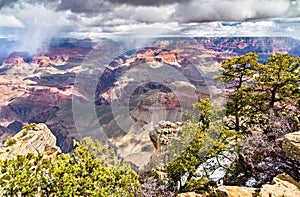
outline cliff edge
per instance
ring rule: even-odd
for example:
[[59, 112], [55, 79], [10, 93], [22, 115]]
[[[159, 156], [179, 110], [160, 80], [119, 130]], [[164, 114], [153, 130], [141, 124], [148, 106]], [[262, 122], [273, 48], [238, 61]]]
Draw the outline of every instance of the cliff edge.
[[42, 123], [38, 124], [26, 124], [21, 131], [12, 137], [7, 139], [7, 140], [0, 148], [0, 159], [3, 160], [7, 159], [14, 158], [18, 155], [27, 155], [28, 153], [32, 153], [36, 155], [40, 154], [46, 157], [51, 157], [56, 155], [62, 151], [56, 144], [56, 138], [50, 130], [46, 125]]

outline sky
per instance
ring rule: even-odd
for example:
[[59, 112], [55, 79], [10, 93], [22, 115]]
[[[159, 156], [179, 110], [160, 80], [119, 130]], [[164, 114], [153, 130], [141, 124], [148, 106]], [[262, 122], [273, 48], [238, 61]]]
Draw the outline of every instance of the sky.
[[289, 36], [300, 39], [300, 0], [0, 0], [0, 38], [7, 38], [21, 41], [24, 48], [31, 46], [37, 46], [53, 37], [99, 38], [103, 37], [124, 36], [128, 35], [145, 36], [248, 36]]

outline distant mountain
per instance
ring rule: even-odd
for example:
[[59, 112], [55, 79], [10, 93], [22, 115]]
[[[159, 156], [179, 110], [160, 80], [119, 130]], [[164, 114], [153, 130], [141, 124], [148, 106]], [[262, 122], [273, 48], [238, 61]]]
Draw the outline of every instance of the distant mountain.
[[90, 48], [90, 49], [94, 47], [96, 43], [94, 42], [90, 39], [89, 38], [80, 40], [79, 39], [71, 38], [54, 38], [50, 41], [49, 46], [51, 47], [55, 47], [72, 48]]

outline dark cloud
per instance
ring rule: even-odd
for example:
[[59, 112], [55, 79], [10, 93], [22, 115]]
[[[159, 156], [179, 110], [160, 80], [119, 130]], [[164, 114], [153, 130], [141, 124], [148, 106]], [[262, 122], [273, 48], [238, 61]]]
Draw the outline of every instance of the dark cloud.
[[15, 3], [19, 1], [20, 0], [0, 0], [0, 10], [2, 7], [11, 6]]
[[115, 3], [131, 5], [142, 6], [155, 6], [171, 4], [178, 3], [183, 3], [183, 4], [188, 2], [191, 0], [108, 0], [111, 2]]
[[10, 7], [17, 3], [43, 4], [47, 6], [52, 5], [56, 5], [58, 10], [70, 10], [75, 13], [95, 13], [103, 11], [103, 9], [106, 9], [109, 5], [109, 8], [113, 4], [115, 5], [113, 6], [120, 5], [145, 6], [158, 6], [171, 4], [178, 3], [183, 3], [183, 4], [188, 2], [191, 0], [60, 0], [62, 1], [56, 0], [0, 0], [0, 8], [9, 6]]
[[70, 10], [74, 13], [83, 13], [87, 14], [91, 13], [93, 14], [97, 13], [101, 13], [109, 11], [113, 8], [119, 6], [127, 5], [131, 7], [148, 6], [148, 7], [153, 6], [155, 7], [160, 6], [173, 4], [178, 3], [186, 3], [190, 1], [191, 0], [62, 0], [60, 4], [57, 9], [60, 10]]
[[59, 0], [0, 0], [0, 9], [3, 8], [8, 7], [12, 7], [19, 6], [23, 4], [37, 4], [42, 5], [50, 9], [57, 7], [58, 3], [59, 5]]
[[[21, 3], [36, 4], [42, 4], [46, 7], [54, 9], [58, 11], [70, 10], [73, 14], [98, 15], [103, 15], [103, 17], [114, 17], [113, 14], [117, 17], [124, 15], [124, 14], [116, 12], [122, 12], [122, 10], [116, 8], [121, 7], [126, 12], [131, 9], [130, 19], [134, 19], [141, 22], [146, 18], [145, 22], [161, 22], [158, 16], [154, 16], [151, 20], [151, 12], [155, 6], [163, 9], [167, 6], [174, 6], [173, 14], [167, 20], [170, 22], [174, 21], [183, 23], [190, 22], [226, 21], [244, 21], [250, 19], [260, 19], [276, 17], [299, 16], [300, 4], [299, 0], [0, 0], [0, 8], [5, 7], [12, 7]], [[134, 9], [141, 9], [145, 12], [142, 14]], [[167, 16], [163, 15], [161, 16], [165, 18]]]
[[[111, 17], [117, 17], [132, 19], [142, 22], [161, 22], [160, 18], [151, 14], [154, 7], [164, 8], [168, 6], [172, 6], [174, 7], [172, 15], [168, 15], [169, 19], [166, 19], [166, 14], [162, 13], [160, 16], [170, 22], [174, 21], [183, 23], [194, 22], [226, 21], [245, 21], [251, 19], [261, 19], [277, 17], [282, 17], [299, 16], [299, 1], [291, 0], [61, 0], [60, 4], [57, 5], [57, 10], [69, 10], [75, 14], [97, 15], [102, 15], [107, 18], [106, 13]], [[127, 11], [130, 10], [130, 14], [123, 14], [129, 12]], [[142, 13], [138, 10], [141, 10], [145, 13]]]
[[101, 13], [109, 11], [112, 6], [110, 2], [103, 0], [62, 0], [60, 4], [57, 8], [59, 10], [70, 10], [74, 13], [97, 13]]

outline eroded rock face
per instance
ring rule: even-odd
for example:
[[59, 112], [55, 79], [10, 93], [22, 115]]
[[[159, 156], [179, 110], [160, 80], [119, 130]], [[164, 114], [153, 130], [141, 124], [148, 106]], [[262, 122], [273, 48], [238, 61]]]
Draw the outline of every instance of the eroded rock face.
[[18, 155], [27, 155], [28, 153], [32, 153], [36, 155], [40, 154], [46, 157], [51, 157], [56, 155], [61, 152], [60, 148], [56, 144], [56, 138], [46, 125], [41, 123], [27, 128], [24, 128], [18, 133], [11, 138], [10, 141], [11, 142], [7, 141], [4, 146], [0, 147], [0, 159], [4, 160], [14, 158]]
[[167, 152], [167, 147], [168, 145], [174, 137], [176, 137], [181, 130], [182, 126], [182, 122], [161, 121], [155, 126], [154, 130], [153, 130], [149, 132], [149, 136], [153, 145], [155, 149], [153, 151], [151, 156], [150, 161], [146, 167], [145, 168], [146, 171], [155, 171], [158, 176], [159, 176], [161, 180], [167, 183], [168, 179], [166, 171], [166, 163], [168, 163], [170, 159]]
[[177, 196], [178, 197], [206, 197], [206, 195], [198, 194], [194, 192], [189, 192], [185, 193], [182, 193]]
[[270, 197], [268, 196], [275, 197], [299, 197], [300, 195], [300, 183], [296, 181], [290, 176], [284, 173], [283, 174], [277, 175], [273, 180], [271, 184], [264, 184], [260, 190], [259, 197]]
[[169, 121], [162, 121], [157, 125], [156, 125], [154, 130], [152, 130], [149, 134], [151, 140], [154, 146], [157, 150], [161, 150], [165, 149], [165, 148], [171, 139], [175, 137], [177, 133], [181, 130], [182, 123], [178, 122], [174, 123]]
[[20, 54], [16, 52], [15, 52], [11, 54], [10, 55], [10, 56], [4, 60], [3, 59], [3, 63], [1, 63], [5, 66], [6, 65], [21, 65], [25, 63], [24, 59], [21, 54]]
[[253, 188], [242, 187], [234, 186], [222, 186], [217, 189], [217, 194], [218, 192], [219, 197], [253, 197], [258, 196], [259, 192], [259, 189]]
[[296, 160], [300, 162], [300, 131], [296, 132], [295, 132], [287, 134], [284, 137], [277, 140], [276, 139], [276, 144], [281, 147], [284, 152], [286, 155], [287, 156]]

